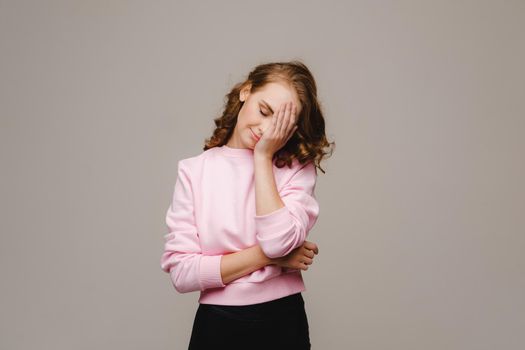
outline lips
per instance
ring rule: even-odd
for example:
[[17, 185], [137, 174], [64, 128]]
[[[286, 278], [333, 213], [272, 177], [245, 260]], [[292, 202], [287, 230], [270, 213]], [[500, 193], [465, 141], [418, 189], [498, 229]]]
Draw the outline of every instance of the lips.
[[253, 131], [253, 130], [250, 129], [251, 132], [254, 139], [257, 141], [261, 138], [257, 136]]

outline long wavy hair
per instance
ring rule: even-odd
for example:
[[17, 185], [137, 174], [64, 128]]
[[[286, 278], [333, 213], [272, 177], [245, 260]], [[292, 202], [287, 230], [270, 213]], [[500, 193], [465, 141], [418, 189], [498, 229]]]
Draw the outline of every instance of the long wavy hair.
[[233, 134], [239, 112], [243, 104], [239, 99], [240, 92], [243, 88], [251, 85], [250, 92], [255, 93], [268, 83], [275, 82], [283, 82], [294, 88], [299, 98], [302, 108], [301, 113], [298, 117], [297, 129], [285, 145], [273, 155], [273, 160], [278, 169], [286, 165], [291, 168], [293, 159], [297, 159], [302, 165], [311, 161], [324, 173], [320, 165], [321, 160], [327, 155], [331, 156], [335, 147], [335, 142], [328, 142], [325, 133], [325, 123], [320, 103], [317, 96], [317, 87], [313, 76], [305, 64], [298, 60], [288, 62], [279, 62], [267, 63], [256, 66], [249, 74], [246, 80], [236, 84], [225, 97], [223, 112], [221, 116], [214, 119], [216, 127], [211, 137], [205, 140], [204, 150], [225, 145]]

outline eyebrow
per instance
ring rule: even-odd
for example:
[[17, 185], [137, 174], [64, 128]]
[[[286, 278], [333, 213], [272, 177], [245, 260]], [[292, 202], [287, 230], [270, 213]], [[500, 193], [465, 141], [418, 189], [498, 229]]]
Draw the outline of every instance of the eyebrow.
[[274, 111], [273, 110], [267, 102], [261, 99], [262, 103], [267, 107], [265, 108], [268, 108], [273, 115]]

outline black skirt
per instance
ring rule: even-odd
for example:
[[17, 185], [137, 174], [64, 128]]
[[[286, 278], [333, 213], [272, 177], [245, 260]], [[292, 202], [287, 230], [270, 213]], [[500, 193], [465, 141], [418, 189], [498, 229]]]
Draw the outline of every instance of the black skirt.
[[269, 349], [276, 350], [280, 349], [295, 350], [310, 349], [309, 328], [307, 316], [305, 310], [303, 297], [300, 292], [285, 297], [263, 303], [235, 306], [229, 305], [199, 304], [195, 317], [188, 350], [215, 349]]

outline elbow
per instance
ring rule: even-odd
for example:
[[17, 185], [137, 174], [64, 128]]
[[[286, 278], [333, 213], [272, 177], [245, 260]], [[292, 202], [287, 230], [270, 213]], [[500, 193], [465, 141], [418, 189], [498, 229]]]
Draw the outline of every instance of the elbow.
[[189, 293], [194, 291], [195, 290], [189, 289], [187, 285], [178, 283], [175, 283], [173, 284], [176, 291], [181, 294]]
[[200, 290], [200, 286], [197, 284], [192, 284], [182, 276], [181, 275], [174, 267], [170, 271], [170, 275], [172, 283], [176, 291], [181, 294], [188, 293]]
[[306, 236], [306, 231], [301, 227], [294, 224], [291, 230], [268, 237], [263, 237], [257, 234], [257, 239], [263, 253], [269, 258], [277, 258], [285, 256], [292, 252], [296, 248], [300, 246], [304, 243]]
[[221, 268], [220, 270], [222, 255], [205, 256], [200, 253], [192, 253], [176, 254], [170, 253], [165, 256], [161, 265], [164, 271], [168, 272], [173, 286], [178, 293], [186, 293], [199, 291], [203, 291], [209, 288], [226, 287], [222, 281]]
[[317, 220], [318, 212], [318, 205], [311, 210], [305, 211], [298, 210], [294, 207], [285, 206], [272, 213], [261, 216], [256, 216], [255, 220], [256, 228], [256, 238], [264, 254], [269, 258], [279, 258], [287, 255], [297, 248], [302, 246], [310, 230]]
[[184, 284], [180, 284], [180, 283], [173, 282], [174, 289], [179, 293], [182, 294], [190, 292], [186, 287]]
[[200, 290], [200, 285], [195, 277], [195, 259], [193, 259], [191, 253], [188, 257], [186, 254], [175, 254], [172, 252], [165, 252], [161, 260], [161, 267], [163, 271], [169, 274], [172, 285], [178, 293], [187, 293]]

